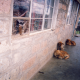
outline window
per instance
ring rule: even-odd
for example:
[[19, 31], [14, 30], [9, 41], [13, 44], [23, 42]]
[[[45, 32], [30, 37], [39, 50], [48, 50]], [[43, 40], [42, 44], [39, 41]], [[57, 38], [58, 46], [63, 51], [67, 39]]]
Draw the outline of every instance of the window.
[[27, 32], [28, 34], [29, 30], [29, 18], [30, 14], [29, 16], [30, 12], [30, 1], [28, 0], [14, 0], [13, 9], [13, 23], [12, 34], [14, 35], [20, 33], [20, 36], [23, 32], [23, 34]]
[[51, 28], [51, 24], [53, 11], [54, 0], [14, 0], [13, 7], [13, 22], [12, 33], [13, 35], [18, 34], [22, 35], [23, 34], [31, 32], [39, 31], [47, 29], [50, 29]]
[[68, 8], [67, 19], [67, 24], [71, 24], [71, 14], [72, 8], [73, 0], [70, 0], [69, 7]]
[[55, 0], [46, 0], [45, 11], [45, 16], [44, 20], [45, 18], [44, 23], [44, 29], [47, 29], [51, 28], [51, 24], [53, 11], [53, 6], [54, 2], [53, 1]]

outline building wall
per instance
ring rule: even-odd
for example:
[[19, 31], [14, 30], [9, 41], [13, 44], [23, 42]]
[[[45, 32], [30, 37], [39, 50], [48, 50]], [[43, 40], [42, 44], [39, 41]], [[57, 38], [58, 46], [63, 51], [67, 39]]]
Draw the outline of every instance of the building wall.
[[[42, 31], [30, 34], [31, 35], [25, 35], [17, 37], [12, 36], [12, 1], [10, 0], [1, 0], [0, 3], [0, 80], [28, 80], [42, 67], [48, 62], [51, 57], [53, 57], [53, 53], [56, 48], [57, 42], [60, 41], [65, 42], [67, 38], [70, 38], [71, 40], [73, 33], [73, 27], [74, 21], [69, 25], [66, 24], [67, 12], [68, 10], [69, 0], [59, 0], [58, 9], [58, 14], [55, 20], [57, 21], [54, 21], [54, 19], [52, 23], [55, 28], [52, 29], [54, 30], [49, 29], [49, 30]], [[54, 4], [57, 5], [57, 4], [58, 3]], [[71, 18], [74, 19], [74, 17]], [[57, 14], [56, 12], [55, 14]], [[54, 25], [55, 23], [55, 27]], [[75, 10], [76, 12], [76, 9]]]

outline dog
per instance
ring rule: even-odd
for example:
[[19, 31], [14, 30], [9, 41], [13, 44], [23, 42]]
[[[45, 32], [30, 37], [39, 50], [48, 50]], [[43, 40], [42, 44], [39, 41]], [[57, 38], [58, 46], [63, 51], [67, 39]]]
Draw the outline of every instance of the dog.
[[61, 59], [67, 59], [71, 56], [65, 51], [61, 50], [56, 50], [54, 53], [54, 57]]
[[76, 43], [73, 41], [71, 41], [71, 44], [74, 46], [76, 46]]
[[70, 45], [75, 46], [76, 45], [75, 41], [73, 41], [69, 39], [66, 40], [66, 45], [69, 45], [72, 46]]
[[71, 45], [71, 40], [69, 39], [66, 40], [66, 45], [70, 45], [71, 47], [72, 43]]
[[25, 33], [28, 31], [29, 27], [29, 21], [25, 21], [23, 25], [24, 34]]
[[22, 35], [22, 27], [19, 23], [19, 34]]
[[60, 42], [58, 42], [57, 46], [57, 50], [64, 50], [64, 42], [63, 44], [60, 40]]

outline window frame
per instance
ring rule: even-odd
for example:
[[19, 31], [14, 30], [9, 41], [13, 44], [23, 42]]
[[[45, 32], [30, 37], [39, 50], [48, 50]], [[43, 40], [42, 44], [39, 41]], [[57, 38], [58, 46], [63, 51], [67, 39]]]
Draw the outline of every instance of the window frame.
[[[33, 0], [29, 0], [30, 2], [30, 10], [29, 17], [14, 17], [13, 14], [13, 10], [14, 0], [12, 2], [13, 6], [12, 4], [12, 27], [13, 25], [13, 20], [16, 19], [29, 20], [29, 34], [36, 33], [36, 32], [40, 32], [50, 30], [52, 29], [52, 25], [53, 17], [54, 15], [53, 16], [54, 8], [55, 0], [54, 0], [53, 7], [52, 7], [49, 5], [50, 8], [53, 8], [52, 17], [52, 18], [45, 18], [45, 10], [46, 6], [45, 8], [46, 4], [45, 6], [47, 0], [45, 0], [43, 13], [43, 18], [32, 18], [31, 16], [32, 8], [32, 4]], [[37, 31], [32, 31], [31, 33], [30, 29], [31, 19], [42, 19], [42, 27], [40, 31], [36, 30]], [[45, 21], [44, 23], [45, 19], [51, 19], [51, 25], [49, 29], [44, 29], [44, 25]], [[26, 33], [27, 33], [27, 32], [26, 31]], [[12, 33], [12, 35], [13, 35], [13, 34]]]
[[[44, 11], [44, 22], [45, 20], [48, 19], [52, 19], [51, 21], [51, 25], [49, 29], [53, 28], [52, 27], [52, 23], [53, 19], [54, 14], [53, 16], [53, 12], [52, 13], [52, 18], [46, 18], [45, 17], [45, 13], [46, 11], [45, 10], [48, 5], [46, 5], [45, 6]], [[54, 3], [53, 2], [53, 7], [49, 5], [49, 6], [51, 9], [52, 7], [54, 12]], [[48, 3], [47, 2], [47, 0], [45, 0], [45, 4]], [[47, 30], [48, 29], [44, 29], [44, 25], [43, 26], [43, 30]], [[42, 23], [44, 24], [45, 23], [45, 22]], [[54, 1], [55, 3], [55, 0]]]
[[[71, 12], [72, 12], [73, 0], [70, 0], [69, 3], [67, 15], [66, 22], [67, 25], [71, 25]], [[71, 4], [71, 2], [72, 2], [72, 3]]]

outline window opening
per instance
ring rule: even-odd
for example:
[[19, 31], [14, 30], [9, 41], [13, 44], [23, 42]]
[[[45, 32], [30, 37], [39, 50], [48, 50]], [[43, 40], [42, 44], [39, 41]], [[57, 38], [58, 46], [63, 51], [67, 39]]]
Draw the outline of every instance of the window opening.
[[51, 27], [52, 17], [53, 12], [54, 0], [14, 0], [13, 7], [13, 22], [12, 33], [13, 35], [18, 34], [22, 35], [23, 34], [31, 32], [40, 31], [43, 29], [43, 30], [48, 29], [52, 28]]

